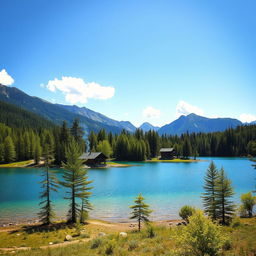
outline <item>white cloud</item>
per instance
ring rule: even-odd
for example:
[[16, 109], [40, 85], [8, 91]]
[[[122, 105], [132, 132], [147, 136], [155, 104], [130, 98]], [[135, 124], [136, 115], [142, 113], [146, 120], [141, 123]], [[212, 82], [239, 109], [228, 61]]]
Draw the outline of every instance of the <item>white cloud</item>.
[[149, 118], [156, 118], [160, 117], [161, 113], [161, 111], [152, 107], [153, 106], [150, 106], [146, 107], [143, 111], [143, 116]]
[[187, 115], [193, 113], [199, 115], [203, 115], [204, 113], [204, 111], [198, 107], [196, 106], [190, 105], [190, 104], [186, 102], [181, 100], [182, 101], [179, 101], [176, 107], [176, 116], [177, 118], [182, 115]]
[[256, 115], [248, 114], [244, 113], [240, 115], [239, 119], [244, 123], [249, 123], [253, 121], [256, 121]]
[[72, 103], [72, 104], [79, 103], [85, 103], [87, 102], [89, 98], [94, 99], [108, 99], [114, 96], [115, 91], [115, 87], [105, 86], [101, 86], [101, 85], [94, 82], [88, 82], [90, 83], [85, 82], [82, 78], [70, 77], [68, 77], [64, 76], [60, 79], [55, 78], [54, 80], [50, 80], [46, 86], [47, 89], [53, 92], [60, 91], [65, 95], [65, 97], [66, 101]]
[[7, 73], [5, 69], [2, 69], [2, 71], [0, 71], [0, 83], [6, 86], [9, 86], [13, 84], [14, 83], [14, 79]]

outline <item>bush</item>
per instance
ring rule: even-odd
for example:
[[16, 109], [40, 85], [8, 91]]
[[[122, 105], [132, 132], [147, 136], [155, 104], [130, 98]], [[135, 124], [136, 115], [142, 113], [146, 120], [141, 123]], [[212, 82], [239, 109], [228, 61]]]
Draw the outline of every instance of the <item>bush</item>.
[[189, 219], [189, 223], [187, 226], [183, 227], [180, 234], [176, 236], [176, 239], [181, 246], [181, 250], [182, 249], [186, 255], [195, 256], [203, 255], [216, 256], [225, 243], [226, 239], [221, 233], [220, 226], [216, 225], [209, 219], [203, 215], [202, 211], [196, 211]]
[[240, 212], [242, 212], [243, 216], [245, 213], [248, 217], [252, 217], [253, 212], [253, 208], [256, 203], [256, 197], [251, 194], [253, 193], [249, 192], [241, 195], [241, 200], [242, 204]]
[[111, 241], [106, 244], [105, 253], [106, 255], [110, 255], [113, 254], [114, 250], [114, 248], [115, 246], [113, 241]]
[[179, 216], [188, 223], [189, 221], [189, 217], [192, 216], [195, 211], [195, 208], [188, 205], [186, 205], [182, 207], [179, 212]]
[[131, 240], [130, 242], [129, 240], [128, 246], [128, 250], [131, 251], [137, 248], [138, 247], [138, 243], [137, 240]]
[[148, 238], [152, 238], [156, 236], [156, 234], [153, 227], [150, 225], [149, 224], [146, 231], [147, 235]]
[[237, 217], [233, 218], [233, 219], [231, 223], [231, 227], [234, 228], [241, 226], [241, 222], [239, 218]]
[[101, 246], [102, 242], [103, 241], [99, 238], [96, 238], [92, 240], [90, 248], [93, 249], [95, 249]]

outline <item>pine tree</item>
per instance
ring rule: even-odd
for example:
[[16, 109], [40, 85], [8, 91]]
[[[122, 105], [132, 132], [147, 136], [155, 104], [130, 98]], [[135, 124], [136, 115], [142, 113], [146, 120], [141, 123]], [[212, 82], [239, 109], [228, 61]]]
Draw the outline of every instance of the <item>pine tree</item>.
[[141, 228], [141, 222], [149, 222], [148, 216], [149, 217], [152, 210], [149, 209], [149, 205], [145, 204], [144, 202], [144, 198], [140, 193], [136, 198], [134, 202], [135, 202], [135, 205], [129, 207], [132, 209], [131, 215], [133, 215], [129, 218], [134, 219], [136, 219], [138, 222], [138, 229], [140, 232]]
[[191, 154], [191, 145], [189, 139], [186, 137], [184, 141], [182, 150], [183, 152], [183, 156], [184, 158], [188, 158]]
[[35, 138], [35, 145], [34, 154], [34, 158], [35, 164], [39, 164], [41, 155], [42, 155], [42, 148], [40, 142], [40, 138], [41, 137], [37, 136]]
[[76, 118], [73, 122], [71, 129], [71, 134], [74, 138], [76, 142], [79, 145], [80, 149], [80, 150], [84, 151], [82, 152], [86, 151], [86, 146], [84, 140], [83, 141], [84, 132], [81, 126], [80, 127], [80, 122], [78, 118]]
[[53, 171], [52, 172], [49, 168], [52, 158], [51, 151], [49, 150], [49, 146], [50, 145], [46, 144], [44, 149], [44, 153], [45, 167], [42, 175], [43, 179], [40, 183], [42, 184], [41, 189], [42, 187], [42, 191], [39, 197], [43, 200], [39, 204], [42, 205], [41, 210], [38, 215], [39, 215], [40, 220], [44, 225], [48, 225], [51, 224], [55, 216], [55, 215], [51, 198], [51, 193], [52, 191], [57, 192], [58, 185], [58, 181]]
[[7, 163], [9, 163], [15, 160], [16, 155], [15, 148], [12, 138], [9, 136], [7, 136], [4, 141], [4, 161]]
[[218, 171], [213, 161], [212, 161], [208, 167], [206, 175], [204, 179], [204, 187], [203, 187], [205, 191], [203, 194], [202, 199], [203, 197], [203, 204], [205, 209], [205, 213], [209, 216], [214, 220], [216, 220], [217, 216], [216, 196], [216, 188], [219, 176]]
[[[86, 202], [88, 206], [88, 201], [90, 194], [92, 193], [88, 191], [92, 189], [92, 187], [87, 186], [93, 182], [88, 180], [87, 171], [83, 167], [83, 162], [79, 158], [81, 154], [80, 148], [77, 142], [73, 139], [72, 139], [66, 150], [66, 154], [67, 162], [63, 163], [64, 171], [63, 177], [64, 181], [61, 184], [68, 189], [67, 194], [65, 198], [71, 201], [69, 210], [68, 215], [68, 222], [72, 223], [76, 223], [81, 212], [81, 206], [78, 202], [78, 199], [80, 199], [82, 204]], [[84, 207], [83, 210], [89, 210], [89, 207]]]
[[233, 189], [231, 185], [231, 182], [226, 176], [223, 168], [222, 167], [219, 173], [219, 177], [217, 181], [216, 190], [216, 198], [217, 216], [217, 220], [218, 218], [223, 225], [229, 224], [228, 223], [232, 217], [235, 211], [235, 207], [232, 200], [231, 199], [234, 194]]

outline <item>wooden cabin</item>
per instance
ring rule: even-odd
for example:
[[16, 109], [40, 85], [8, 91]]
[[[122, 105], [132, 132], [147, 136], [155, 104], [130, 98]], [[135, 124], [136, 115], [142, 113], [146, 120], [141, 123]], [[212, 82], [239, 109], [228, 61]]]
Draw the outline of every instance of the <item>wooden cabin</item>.
[[81, 159], [82, 159], [85, 165], [92, 166], [106, 164], [107, 157], [101, 152], [86, 152], [88, 153], [84, 153], [78, 158]]
[[160, 159], [164, 160], [168, 160], [173, 159], [176, 155], [175, 149], [173, 148], [161, 148], [160, 151]]

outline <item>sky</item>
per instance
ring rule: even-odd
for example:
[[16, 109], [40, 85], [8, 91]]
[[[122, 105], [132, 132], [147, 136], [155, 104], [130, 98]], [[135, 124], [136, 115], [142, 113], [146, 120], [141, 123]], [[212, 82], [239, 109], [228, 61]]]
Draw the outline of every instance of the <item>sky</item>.
[[33, 96], [37, 96], [54, 103], [86, 107], [117, 120], [128, 120], [137, 126], [146, 121], [159, 126], [169, 123], [183, 114], [194, 113], [208, 117], [230, 117], [239, 119], [245, 122], [256, 120], [255, 98], [256, 92], [256, 1], [218, 0], [213, 1], [197, 0], [128, 0], [77, 0], [73, 1], [67, 0], [1, 0], [0, 31], [0, 83], [10, 86], [14, 86]]

